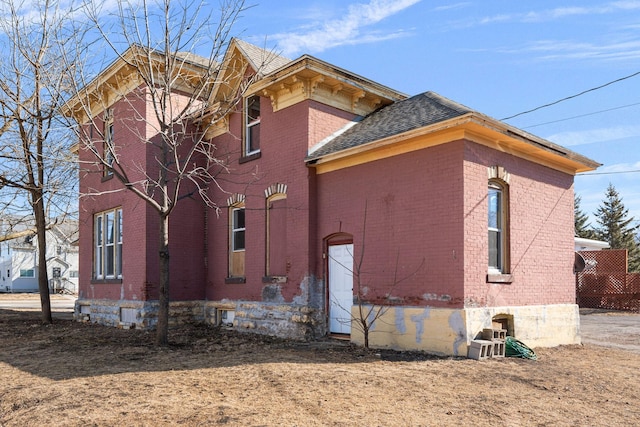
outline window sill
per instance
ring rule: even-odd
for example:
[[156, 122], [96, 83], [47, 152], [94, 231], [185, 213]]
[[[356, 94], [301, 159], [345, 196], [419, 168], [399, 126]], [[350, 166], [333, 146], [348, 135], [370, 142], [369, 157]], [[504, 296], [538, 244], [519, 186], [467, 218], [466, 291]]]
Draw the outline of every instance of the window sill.
[[226, 278], [225, 279], [225, 284], [242, 284], [246, 283], [246, 278], [244, 277], [228, 277]]
[[513, 275], [511, 274], [489, 273], [491, 274], [487, 274], [487, 278], [486, 279], [487, 283], [509, 284], [513, 282]]
[[261, 156], [261, 152], [260, 151], [247, 155], [244, 156], [239, 159], [239, 164], [241, 164], [254, 160], [259, 159]]
[[92, 279], [90, 283], [93, 284], [122, 284], [123, 281], [122, 278], [117, 278], [119, 279]]
[[110, 180], [113, 179], [114, 175], [111, 173], [112, 174], [103, 175], [101, 179], [101, 182], [105, 182]]
[[269, 275], [271, 276], [264, 276], [262, 279], [262, 283], [282, 284], [287, 283], [288, 278], [285, 276], [273, 275]]

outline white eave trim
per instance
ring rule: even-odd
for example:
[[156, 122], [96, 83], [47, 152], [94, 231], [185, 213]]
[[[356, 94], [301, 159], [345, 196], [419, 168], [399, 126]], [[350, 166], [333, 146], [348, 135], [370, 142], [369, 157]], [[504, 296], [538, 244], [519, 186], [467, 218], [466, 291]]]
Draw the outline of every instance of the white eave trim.
[[318, 150], [330, 142], [337, 137], [341, 135], [350, 129], [361, 121], [364, 117], [358, 117], [353, 121], [349, 122], [340, 129], [336, 131], [327, 137], [317, 143], [313, 146], [308, 149], [308, 155], [310, 155]]

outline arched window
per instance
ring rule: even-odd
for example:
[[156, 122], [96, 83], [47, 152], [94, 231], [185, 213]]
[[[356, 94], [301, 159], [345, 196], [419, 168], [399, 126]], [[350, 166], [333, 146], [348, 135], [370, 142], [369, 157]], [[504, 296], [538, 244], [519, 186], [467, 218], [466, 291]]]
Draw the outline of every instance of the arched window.
[[282, 277], [287, 276], [289, 268], [287, 257], [287, 186], [284, 184], [274, 184], [265, 190], [267, 216], [266, 217], [266, 266], [265, 277], [272, 277], [277, 276]]
[[509, 248], [508, 244], [509, 240], [508, 213], [508, 187], [506, 183], [499, 179], [490, 179], [488, 186], [488, 266], [489, 274], [509, 274]]
[[246, 231], [245, 212], [244, 195], [235, 195], [229, 198], [228, 203], [229, 207], [228, 211], [229, 223], [229, 277], [245, 277], [245, 239]]

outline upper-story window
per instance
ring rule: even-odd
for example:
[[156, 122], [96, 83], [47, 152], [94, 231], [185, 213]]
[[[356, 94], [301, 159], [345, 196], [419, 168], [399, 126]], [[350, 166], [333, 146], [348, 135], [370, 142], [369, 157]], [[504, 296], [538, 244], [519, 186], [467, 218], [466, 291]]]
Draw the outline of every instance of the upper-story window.
[[244, 145], [244, 155], [247, 156], [260, 152], [260, 96], [254, 95], [249, 97], [245, 98], [244, 113], [245, 122], [244, 137], [245, 138]]
[[508, 257], [509, 253], [508, 248], [508, 196], [508, 189], [505, 183], [498, 180], [490, 180], [488, 188], [488, 265], [490, 274], [505, 274], [509, 273]]
[[112, 168], [114, 160], [114, 139], [113, 110], [108, 108], [105, 112], [104, 124], [104, 128], [103, 132], [104, 136], [104, 159], [106, 164], [103, 169], [103, 176], [112, 176], [113, 172]]

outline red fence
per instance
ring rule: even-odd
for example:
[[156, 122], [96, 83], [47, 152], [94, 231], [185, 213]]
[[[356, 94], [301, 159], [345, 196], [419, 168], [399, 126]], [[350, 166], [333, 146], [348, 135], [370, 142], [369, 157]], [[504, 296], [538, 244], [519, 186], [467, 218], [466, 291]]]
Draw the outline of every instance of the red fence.
[[582, 251], [578, 252], [583, 258], [585, 262], [585, 267], [583, 271], [576, 274], [576, 292], [578, 306], [585, 308], [596, 308], [633, 311], [640, 311], [640, 274], [634, 273], [627, 273], [627, 250], [603, 250], [601, 251]]

